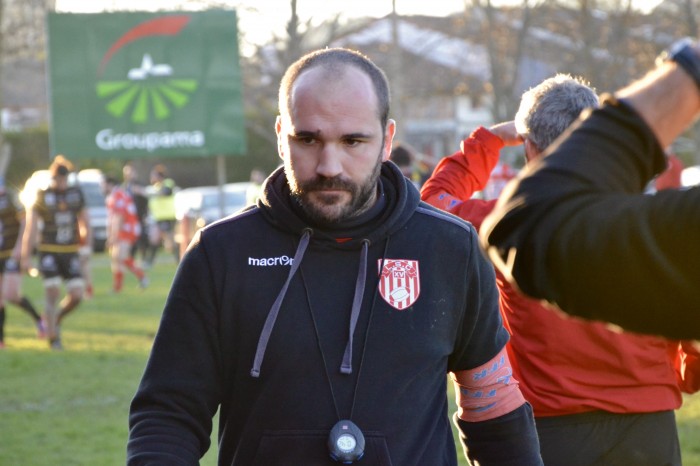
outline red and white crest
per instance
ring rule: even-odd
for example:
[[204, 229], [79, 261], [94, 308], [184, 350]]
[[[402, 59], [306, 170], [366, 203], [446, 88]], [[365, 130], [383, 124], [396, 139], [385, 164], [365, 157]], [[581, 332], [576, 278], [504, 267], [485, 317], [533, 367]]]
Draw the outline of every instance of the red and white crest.
[[383, 299], [390, 305], [398, 310], [403, 310], [414, 304], [418, 298], [420, 293], [420, 289], [419, 266], [418, 261], [399, 259], [379, 259], [378, 264], [380, 280], [379, 281], [379, 291]]

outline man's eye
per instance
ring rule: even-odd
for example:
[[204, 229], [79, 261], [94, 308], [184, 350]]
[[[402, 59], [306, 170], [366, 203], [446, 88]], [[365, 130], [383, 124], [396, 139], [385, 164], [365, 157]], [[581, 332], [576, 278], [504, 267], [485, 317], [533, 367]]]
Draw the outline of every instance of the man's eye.
[[301, 136], [293, 138], [299, 143], [305, 145], [311, 145], [315, 143], [316, 141], [317, 140], [313, 137], [309, 136]]
[[345, 140], [345, 145], [349, 146], [350, 147], [354, 147], [358, 146], [361, 142], [360, 140], [356, 139], [349, 139]]

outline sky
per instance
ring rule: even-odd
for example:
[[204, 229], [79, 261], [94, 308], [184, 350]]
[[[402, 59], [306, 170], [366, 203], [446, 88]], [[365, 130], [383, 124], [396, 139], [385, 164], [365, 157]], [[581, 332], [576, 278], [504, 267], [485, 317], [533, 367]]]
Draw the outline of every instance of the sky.
[[[240, 29], [244, 32], [247, 40], [253, 43], [265, 43], [274, 35], [282, 37], [285, 25], [291, 15], [290, 0], [219, 0], [218, 3], [237, 8]], [[299, 17], [303, 21], [311, 19], [314, 24], [340, 14], [345, 18], [366, 16], [379, 17], [389, 14], [392, 8], [392, 0], [297, 0], [297, 9]], [[173, 7], [173, 0], [76, 0], [55, 0], [57, 12], [79, 12], [92, 13], [107, 10], [166, 10]], [[464, 0], [396, 0], [398, 14], [421, 14], [443, 16], [459, 11], [464, 8]], [[203, 2], [180, 0], [179, 4], [190, 5]]]
[[[240, 29], [244, 34], [246, 41], [259, 44], [269, 41], [272, 36], [282, 36], [291, 11], [289, 0], [219, 0], [218, 3], [237, 8]], [[391, 13], [393, 0], [297, 0], [297, 10], [301, 21], [312, 20], [312, 25], [340, 14], [345, 18], [360, 17], [381, 17]], [[203, 1], [169, 0], [55, 0], [57, 12], [78, 12], [89, 13], [119, 10], [166, 10], [172, 8], [173, 4], [188, 5], [206, 3]], [[470, 4], [472, 0], [396, 0], [397, 14], [404, 15], [417, 14], [439, 16], [443, 16], [463, 10], [465, 3]], [[661, 0], [634, 0], [638, 8], [651, 8]], [[523, 0], [500, 0], [501, 3], [519, 3]], [[498, 4], [499, 0], [494, 0], [493, 4]], [[185, 6], [188, 10], [194, 8]]]

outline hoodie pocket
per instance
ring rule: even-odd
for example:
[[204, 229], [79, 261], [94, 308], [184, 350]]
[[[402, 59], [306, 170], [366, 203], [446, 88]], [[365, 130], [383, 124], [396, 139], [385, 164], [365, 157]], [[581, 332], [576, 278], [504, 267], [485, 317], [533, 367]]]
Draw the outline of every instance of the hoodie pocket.
[[[327, 444], [329, 431], [315, 430], [287, 431], [264, 431], [253, 462], [253, 466], [337, 466], [341, 464], [331, 459]], [[365, 452], [362, 458], [355, 464], [370, 466], [392, 466], [388, 448], [384, 436], [377, 432], [363, 432], [365, 439]]]

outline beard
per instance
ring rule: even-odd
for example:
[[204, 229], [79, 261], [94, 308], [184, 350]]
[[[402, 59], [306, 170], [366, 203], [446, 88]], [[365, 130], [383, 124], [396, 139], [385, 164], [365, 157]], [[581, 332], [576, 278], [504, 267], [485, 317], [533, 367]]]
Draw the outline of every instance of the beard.
[[[381, 156], [370, 174], [360, 183], [354, 183], [339, 177], [330, 178], [318, 176], [313, 179], [302, 182], [294, 178], [292, 171], [285, 166], [285, 170], [289, 183], [292, 197], [296, 200], [311, 221], [318, 223], [337, 223], [354, 218], [366, 211], [373, 205], [376, 196], [377, 184], [381, 169]], [[324, 189], [329, 189], [345, 191], [349, 196], [349, 200], [345, 201], [346, 194], [324, 193]]]

